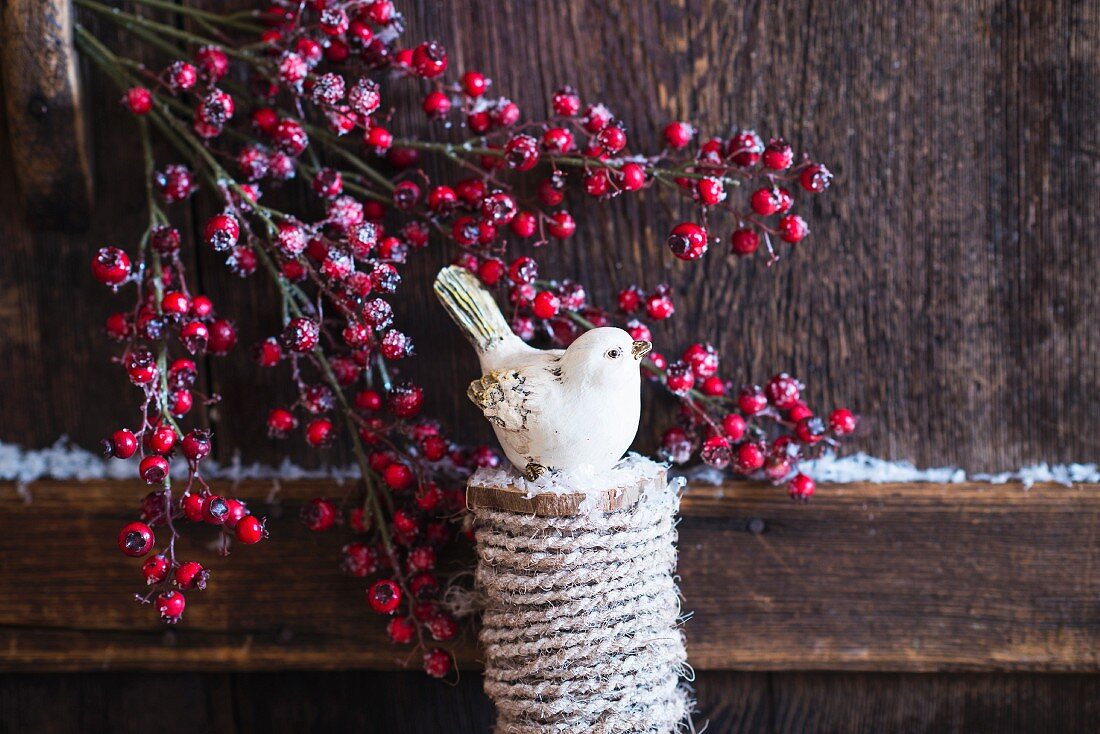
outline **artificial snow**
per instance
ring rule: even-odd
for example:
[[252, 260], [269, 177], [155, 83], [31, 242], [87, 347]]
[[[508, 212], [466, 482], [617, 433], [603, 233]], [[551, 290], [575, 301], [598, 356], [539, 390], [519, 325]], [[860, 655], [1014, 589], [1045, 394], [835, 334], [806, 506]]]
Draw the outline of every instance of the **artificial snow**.
[[[800, 470], [820, 482], [835, 483], [869, 482], [874, 483], [909, 482], [956, 483], [971, 481], [999, 484], [1018, 482], [1027, 487], [1040, 482], [1050, 482], [1068, 486], [1079, 483], [1100, 483], [1100, 467], [1094, 463], [1076, 463], [1061, 465], [1035, 464], [1013, 471], [967, 474], [961, 469], [950, 467], [921, 469], [906, 461], [889, 461], [859, 453], [843, 457], [827, 454], [818, 459], [801, 463]], [[0, 441], [0, 481], [15, 481], [24, 494], [28, 484], [40, 479], [88, 481], [102, 479], [134, 479], [138, 475], [136, 457], [129, 460], [108, 459], [72, 444], [65, 436], [49, 447], [42, 449], [26, 449]], [[568, 472], [547, 473], [532, 483], [520, 476], [510, 467], [498, 469], [480, 468], [475, 476], [483, 486], [521, 487], [530, 495], [543, 492], [558, 493], [587, 492], [616, 484], [623, 486], [651, 477], [663, 465], [632, 452], [611, 470], [602, 474], [584, 468]], [[353, 480], [359, 477], [358, 466], [306, 469], [286, 460], [276, 466], [255, 463], [245, 464], [236, 457], [224, 466], [207, 459], [203, 464], [203, 476], [208, 479], [233, 481], [252, 480]], [[728, 478], [726, 473], [701, 465], [679, 473], [693, 483], [720, 484]], [[173, 476], [186, 476], [184, 462], [174, 462]]]

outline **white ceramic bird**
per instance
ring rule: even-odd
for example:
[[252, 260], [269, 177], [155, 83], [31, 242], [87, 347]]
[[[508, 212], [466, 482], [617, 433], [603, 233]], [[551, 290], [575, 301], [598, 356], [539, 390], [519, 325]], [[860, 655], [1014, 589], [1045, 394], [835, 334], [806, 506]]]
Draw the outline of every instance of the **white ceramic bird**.
[[531, 481], [548, 471], [572, 470], [587, 466], [598, 472], [611, 468], [623, 456], [636, 435], [640, 414], [640, 360], [653, 348], [649, 341], [634, 341], [626, 331], [612, 327], [595, 328], [581, 335], [567, 349], [541, 350], [531, 347], [514, 334], [490, 293], [465, 269], [454, 265], [439, 272], [433, 289], [451, 317], [477, 349], [483, 376], [470, 384], [467, 394], [491, 423], [508, 459]]

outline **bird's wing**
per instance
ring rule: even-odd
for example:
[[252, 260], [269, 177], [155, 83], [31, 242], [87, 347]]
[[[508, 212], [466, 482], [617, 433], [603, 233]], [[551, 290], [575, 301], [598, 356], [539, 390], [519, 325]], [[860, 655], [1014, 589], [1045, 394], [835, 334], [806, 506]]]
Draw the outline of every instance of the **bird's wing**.
[[520, 431], [526, 429], [528, 418], [532, 411], [528, 401], [532, 393], [526, 376], [519, 370], [495, 370], [470, 383], [467, 394], [471, 401], [480, 408], [486, 418], [500, 429], [511, 431]]

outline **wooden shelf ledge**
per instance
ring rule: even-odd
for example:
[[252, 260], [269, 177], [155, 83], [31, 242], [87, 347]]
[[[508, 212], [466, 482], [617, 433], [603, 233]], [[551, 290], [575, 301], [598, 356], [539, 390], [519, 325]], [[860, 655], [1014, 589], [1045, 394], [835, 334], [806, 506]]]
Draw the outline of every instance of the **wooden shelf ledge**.
[[[743, 482], [715, 487], [689, 487], [683, 503], [679, 547], [684, 609], [695, 614], [686, 626], [690, 661], [697, 669], [925, 671], [1100, 671], [1100, 486], [951, 484], [823, 485], [811, 505], [792, 504], [780, 489]], [[113, 542], [119, 526], [145, 490], [134, 482], [39, 482], [30, 487], [31, 502], [10, 483], [0, 483], [0, 669], [34, 671], [122, 669], [193, 670], [401, 668], [409, 653], [385, 642], [382, 623], [365, 607], [362, 581], [342, 575], [336, 566], [346, 533], [311, 534], [296, 521], [297, 503], [314, 496], [341, 497], [345, 489], [333, 483], [282, 482], [271, 507], [272, 482], [245, 482], [231, 490], [271, 517], [272, 540], [219, 559], [210, 548], [182, 545], [183, 556], [210, 563], [211, 586], [191, 599], [184, 624], [167, 630], [149, 609], [128, 600], [140, 587], [139, 562], [121, 559]], [[477, 667], [477, 648], [470, 638], [460, 648], [460, 663]]]

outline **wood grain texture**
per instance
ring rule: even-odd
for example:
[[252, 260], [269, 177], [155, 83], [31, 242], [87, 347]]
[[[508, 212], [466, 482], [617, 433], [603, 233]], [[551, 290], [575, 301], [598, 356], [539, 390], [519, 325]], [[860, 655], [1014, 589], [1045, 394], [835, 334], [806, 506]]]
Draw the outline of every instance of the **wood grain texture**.
[[596, 492], [575, 492], [571, 493], [541, 492], [530, 496], [525, 486], [497, 486], [480, 482], [476, 474], [467, 482], [466, 503], [469, 509], [488, 508], [544, 517], [571, 517], [580, 514], [586, 509], [591, 508], [604, 512], [610, 512], [634, 506], [644, 490], [654, 488], [664, 489], [668, 481], [666, 472], [661, 468], [654, 475], [632, 483], [621, 483]]
[[0, 23], [0, 46], [14, 174], [19, 181], [28, 218], [39, 228], [72, 231], [85, 231], [91, 214], [92, 178], [88, 157], [76, 53], [72, 40], [72, 8], [70, 0], [9, 0], [3, 5]]
[[[795, 505], [773, 487], [736, 483], [718, 488], [691, 488], [684, 500], [679, 546], [684, 608], [694, 614], [687, 626], [689, 661], [698, 669], [925, 671], [975, 670], [1100, 671], [1100, 598], [1097, 594], [1099, 487], [952, 485], [824, 486], [810, 506]], [[343, 489], [333, 484], [283, 483], [268, 507], [272, 484], [249, 482], [228, 490], [253, 501], [253, 509], [272, 517], [273, 538], [255, 547], [237, 548], [228, 562], [192, 534], [180, 551], [213, 569], [211, 588], [192, 599], [185, 624], [167, 630], [149, 609], [127, 601], [139, 587], [138, 562], [125, 563], [114, 546], [120, 507], [139, 498], [141, 488], [123, 483], [100, 482], [81, 485], [36, 483], [28, 505], [12, 485], [0, 485], [0, 668], [19, 670], [357, 668], [396, 668], [407, 662], [407, 654], [384, 641], [383, 626], [365, 608], [362, 581], [339, 575], [339, 549], [350, 537], [343, 533], [310, 534], [296, 519], [296, 506], [313, 495], [340, 496]], [[473, 636], [467, 633], [458, 653], [464, 667], [478, 666]]]
[[[0, 732], [54, 734], [143, 734], [148, 731], [150, 712], [156, 710], [159, 734], [294, 734], [305, 731], [342, 731], [415, 734], [479, 734], [490, 730], [492, 711], [477, 674], [467, 673], [455, 687], [436, 683], [415, 672], [352, 671], [276, 673], [110, 673], [67, 675], [0, 675]], [[700, 674], [695, 683], [698, 704], [697, 727], [721, 734], [1093, 734], [1100, 710], [1100, 675], [964, 674], [750, 673], [711, 671]]]

